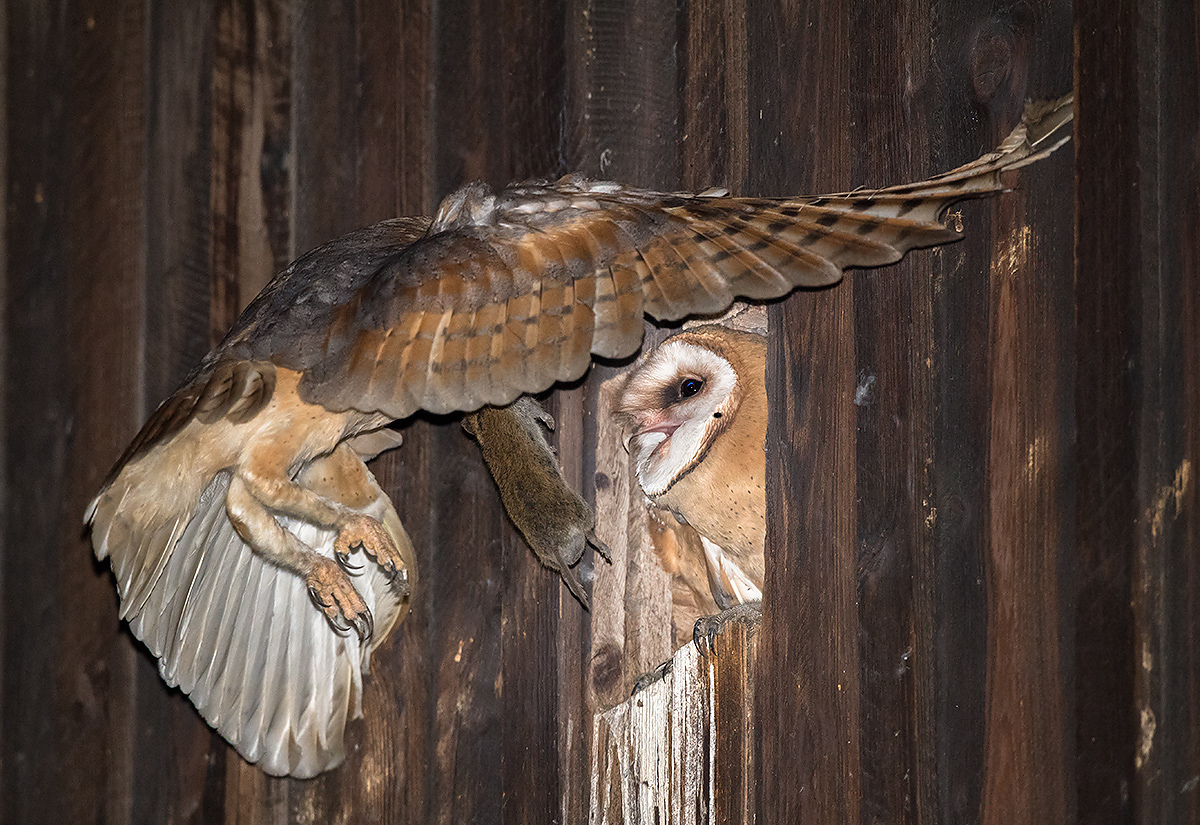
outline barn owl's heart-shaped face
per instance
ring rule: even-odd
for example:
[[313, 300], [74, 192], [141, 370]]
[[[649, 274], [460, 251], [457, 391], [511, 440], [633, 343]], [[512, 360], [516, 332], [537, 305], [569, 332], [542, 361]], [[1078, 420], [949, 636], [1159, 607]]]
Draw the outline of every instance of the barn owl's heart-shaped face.
[[739, 395], [737, 374], [727, 360], [711, 350], [693, 343], [673, 340], [663, 345], [632, 374], [622, 394], [620, 411], [629, 421], [627, 444], [634, 458], [639, 481], [647, 496], [661, 496], [703, 457], [709, 445], [728, 425], [736, 410]]

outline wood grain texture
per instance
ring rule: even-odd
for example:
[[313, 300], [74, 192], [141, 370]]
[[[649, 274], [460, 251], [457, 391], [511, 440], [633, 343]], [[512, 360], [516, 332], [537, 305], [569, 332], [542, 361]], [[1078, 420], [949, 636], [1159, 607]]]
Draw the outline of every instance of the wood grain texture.
[[[1073, 438], [1071, 345], [1059, 336], [1073, 322], [1072, 260], [1064, 239], [1069, 235], [1070, 209], [1059, 194], [1069, 190], [1069, 165], [1062, 161], [1044, 170], [1037, 183], [993, 204], [990, 274], [991, 389], [988, 456], [989, 513], [987, 554], [988, 654], [985, 765], [981, 821], [997, 823], [1043, 817], [1066, 822], [1073, 814], [1071, 744], [1069, 550], [1074, 538], [1074, 515], [1070, 507], [1075, 478], [1065, 459]], [[987, 22], [1004, 34], [1003, 51], [1009, 55], [1005, 81], [989, 94], [981, 94], [983, 80], [973, 86], [977, 100], [995, 114], [997, 136], [1015, 119], [1030, 86], [1066, 83], [1069, 67], [1065, 53], [1039, 50], [1036, 44], [1053, 39], [1066, 42], [1070, 9], [1063, 3], [1028, 14], [1014, 11]], [[977, 42], [971, 65], [977, 78], [985, 44]]]
[[757, 739], [753, 691], [758, 634], [739, 622], [731, 622], [715, 637], [713, 653], [703, 656], [691, 642], [682, 646], [671, 658], [671, 669], [659, 680], [619, 704], [596, 714], [593, 732], [591, 822], [597, 825], [619, 825], [630, 822], [686, 825], [735, 824], [755, 821], [754, 796], [754, 743]]
[[[1137, 450], [1151, 470], [1140, 473], [1139, 539], [1146, 559], [1135, 600], [1144, 616], [1139, 648], [1154, 643], [1154, 658], [1141, 660], [1147, 702], [1137, 702], [1139, 722], [1144, 719], [1143, 709], [1149, 704], [1156, 720], [1156, 738], [1138, 771], [1147, 791], [1139, 821], [1197, 821], [1200, 817], [1200, 530], [1200, 495], [1196, 473], [1200, 465], [1200, 347], [1191, 331], [1200, 329], [1200, 265], [1193, 240], [1200, 225], [1200, 170], [1194, 162], [1179, 169], [1176, 159], [1187, 155], [1200, 139], [1200, 105], [1194, 92], [1200, 79], [1200, 19], [1188, 4], [1168, 3], [1144, 10], [1138, 49], [1146, 69], [1142, 74], [1141, 154], [1154, 174], [1144, 207], [1150, 224], [1144, 248], [1157, 249], [1158, 257], [1145, 260], [1141, 351], [1152, 364], [1140, 395], [1146, 407]], [[1141, 723], [1138, 755], [1146, 742], [1147, 724]]]
[[[0, 37], [0, 101], [4, 101], [0, 108], [0, 208], [7, 219], [0, 223], [0, 260], [5, 268], [0, 278], [0, 341], [9, 342], [7, 314], [9, 306], [8, 296], [9, 280], [7, 267], [9, 260], [8, 225], [9, 183], [8, 173], [9, 145], [8, 89], [9, 43], [8, 37]], [[0, 468], [0, 532], [0, 542], [4, 541], [7, 534], [9, 502], [7, 443], [9, 434], [7, 392], [0, 399]], [[2, 716], [5, 703], [6, 670], [11, 666], [2, 654], [7, 636], [7, 621], [5, 577], [6, 558], [0, 557], [0, 732], [5, 726]], [[9, 360], [6, 352], [0, 355], [0, 386], [8, 388]], [[5, 754], [0, 754], [0, 789], [8, 789], [3, 778], [7, 775]], [[0, 7], [0, 31], [8, 31], [8, 11], [6, 5]]]
[[[9, 752], [0, 818], [31, 822], [76, 821], [96, 816], [127, 818], [133, 805], [133, 659], [111, 618], [108, 584], [95, 573], [74, 512], [85, 504], [103, 458], [135, 426], [143, 273], [141, 171], [145, 164], [142, 134], [121, 127], [137, 120], [144, 102], [142, 36], [145, 24], [138, 5], [83, 6], [72, 17], [37, 3], [10, 7], [12, 59], [23, 68], [9, 90], [10, 150], [22, 158], [11, 178], [9, 228], [28, 240], [12, 250], [7, 265], [27, 274], [9, 293], [8, 370], [15, 383], [6, 384], [7, 419], [16, 423], [6, 431], [8, 500], [4, 546], [23, 550], [5, 555], [4, 604], [17, 606], [6, 621], [5, 658], [21, 665], [5, 669], [3, 737]], [[109, 404], [106, 386], [121, 387], [124, 398]], [[102, 765], [93, 758], [96, 753], [112, 754]], [[82, 227], [81, 232], [63, 233], [62, 226]], [[68, 776], [72, 794], [59, 790]]]
[[[131, 434], [163, 397], [172, 392], [212, 343], [210, 186], [212, 127], [213, 8], [206, 2], [185, 2], [148, 10], [149, 88], [145, 115], [127, 122], [125, 129], [146, 129], [147, 161], [145, 172], [146, 267], [143, 330], [145, 341], [140, 357], [141, 379], [135, 391], [139, 413], [130, 424]], [[218, 817], [225, 808], [225, 743], [210, 730], [181, 693], [166, 690], [153, 660], [126, 630], [124, 634], [137, 661], [136, 684], [135, 765], [144, 766], [135, 772], [134, 821], [171, 821], [198, 815]], [[168, 759], [163, 755], [163, 741], [173, 742]], [[120, 454], [117, 448], [106, 461]]]
[[[647, 572], [602, 567], [595, 613], [586, 616], [508, 526], [476, 449], [452, 419], [419, 419], [405, 430], [405, 446], [373, 463], [417, 546], [422, 579], [413, 612], [374, 661], [347, 766], [313, 782], [270, 779], [241, 761], [158, 676], [153, 662], [118, 623], [109, 572], [95, 565], [77, 524], [87, 498], [142, 418], [183, 376], [273, 269], [334, 234], [396, 214], [429, 212], [449, 189], [475, 176], [495, 184], [575, 170], [657, 188], [727, 185], [748, 195], [833, 190], [918, 178], [974, 158], [1013, 125], [1024, 97], [1058, 95], [1071, 86], [1071, 56], [1079, 95], [1074, 167], [1067, 150], [1016, 179], [1018, 190], [995, 203], [962, 206], [965, 241], [775, 307], [772, 546], [756, 694], [736, 671], [719, 671], [712, 816], [768, 822], [1188, 822], [1200, 816], [1200, 585], [1200, 388], [1197, 163], [1197, 16], [1188, 2], [995, 4], [910, 0], [886, 11], [869, 2], [745, 4], [736, 0], [571, 0], [565, 4], [436, 0], [232, 0], [149, 4], [16, 0], [2, 8], [5, 199], [0, 487], [0, 822], [582, 822], [621, 810], [610, 796], [592, 811], [591, 711], [616, 702], [636, 673], [604, 651], [651, 661], [667, 643], [668, 591]], [[567, 477], [585, 491], [593, 486], [599, 383], [616, 373], [608, 364], [552, 402]], [[761, 715], [758, 735], [740, 727], [747, 707]]]
[[[760, 642], [756, 709], [763, 734], [759, 764], [765, 767], [758, 788], [759, 820], [766, 822], [858, 822], [861, 808], [860, 691], [855, 477], [856, 437], [852, 404], [856, 361], [853, 322], [855, 279], [849, 279], [835, 290], [800, 293], [769, 309], [769, 329], [774, 332], [768, 351], [767, 384], [772, 403], [767, 435], [768, 530], [763, 629]], [[846, 188], [851, 171], [849, 98], [843, 94], [849, 71], [849, 8], [833, 3], [778, 10], [767, 16], [764, 27], [778, 47], [757, 40], [750, 47], [751, 111], [762, 110], [763, 121], [751, 140], [749, 187], [755, 192], [767, 187], [801, 191]], [[805, 84], [769, 84], [770, 77], [808, 77]]]
[[[1081, 761], [1078, 776], [1078, 811], [1096, 822], [1130, 822], [1139, 722], [1134, 713], [1136, 627], [1130, 601], [1133, 590], [1138, 473], [1135, 443], [1127, 429], [1135, 414], [1135, 388], [1123, 368], [1135, 345], [1138, 323], [1128, 309], [1137, 299], [1136, 274], [1140, 260], [1139, 205], [1134, 198], [1114, 196], [1105, 176], [1079, 175], [1078, 198], [1096, 204], [1079, 212], [1077, 234], [1078, 272], [1087, 274], [1085, 283], [1077, 285], [1077, 349], [1076, 420], [1081, 444], [1088, 446], [1077, 455], [1076, 530], [1077, 575], [1075, 664], [1078, 750], [1089, 757]], [[1088, 61], [1080, 70], [1076, 165], [1086, 169], [1103, 166], [1115, 170], [1117, 179], [1134, 182], [1139, 178], [1136, 66], [1136, 4], [1123, 4], [1103, 10], [1082, 3], [1077, 13], [1083, 23], [1096, 19], [1095, 37], [1077, 43], [1077, 60]], [[1119, 94], [1089, 106], [1089, 99], [1119, 71]], [[1111, 64], [1093, 60], [1099, 53], [1123, 55]], [[1102, 125], [1114, 118], [1122, 125], [1114, 129]]]
[[[1092, 26], [1094, 36], [1077, 44], [1076, 61], [1081, 101], [1077, 171], [1080, 204], [1076, 248], [1079, 290], [1077, 417], [1081, 437], [1095, 447], [1079, 454], [1078, 520], [1080, 524], [1076, 662], [1079, 717], [1079, 815], [1098, 822], [1193, 821], [1197, 815], [1196, 633], [1194, 607], [1197, 565], [1195, 477], [1197, 405], [1195, 336], [1198, 279], [1193, 244], [1185, 240], [1197, 223], [1196, 165], [1178, 166], [1172, 158], [1197, 139], [1194, 93], [1197, 25], [1194, 12], [1171, 3], [1106, 7], [1085, 3], [1076, 7], [1076, 27]], [[1101, 126], [1116, 116], [1121, 128]]]
[[[936, 518], [932, 492], [933, 395], [936, 347], [933, 336], [934, 277], [940, 254], [914, 254], [885, 271], [855, 273], [854, 307], [855, 349], [853, 404], [856, 421], [855, 464], [858, 510], [857, 589], [860, 621], [861, 805], [863, 821], [923, 821], [935, 810], [933, 726], [936, 697], [929, 687], [933, 669], [934, 594], [930, 539]], [[906, 86], [920, 88], [930, 81], [932, 56], [927, 45], [933, 36], [933, 15], [925, 3], [909, 3], [901, 10], [861, 9], [854, 23], [855, 29], [875, 31], [892, 48], [867, 51], [859, 61], [858, 75], [876, 94], [852, 98], [850, 121], [863, 127], [869, 148], [854, 157], [851, 183], [919, 179], [937, 171], [929, 157], [929, 110], [907, 105]], [[903, 124], [899, 129], [880, 128], [881, 123]]]

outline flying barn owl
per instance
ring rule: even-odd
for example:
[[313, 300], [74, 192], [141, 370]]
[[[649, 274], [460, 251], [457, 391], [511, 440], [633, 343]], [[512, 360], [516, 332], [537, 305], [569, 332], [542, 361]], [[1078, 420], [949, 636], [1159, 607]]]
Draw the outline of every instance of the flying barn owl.
[[668, 339], [628, 376], [619, 394], [616, 412], [628, 425], [627, 442], [641, 489], [652, 501], [667, 508], [701, 535], [712, 598], [721, 609], [761, 600], [764, 576], [765, 510], [765, 444], [767, 416], [765, 377], [766, 343], [763, 335], [712, 325], [691, 328]]
[[[389, 424], [423, 410], [438, 413], [498, 408], [584, 374], [593, 355], [627, 359], [641, 347], [644, 314], [662, 320], [722, 312], [737, 296], [773, 300], [798, 287], [834, 284], [846, 268], [887, 265], [912, 248], [947, 243], [960, 237], [939, 218], [955, 200], [1003, 192], [1002, 173], [1042, 158], [1067, 139], [1071, 99], [1030, 106], [1022, 123], [997, 150], [964, 167], [920, 183], [825, 197], [749, 198], [664, 194], [576, 177], [520, 185], [498, 192], [474, 182], [446, 197], [434, 218], [400, 218], [354, 232], [304, 255], [272, 280], [175, 394], [160, 405], [114, 467], [86, 514], [97, 558], [110, 560], [120, 597], [121, 615], [159, 661], [162, 678], [186, 692], [204, 717], [248, 759], [270, 773], [310, 777], [343, 761], [345, 720], [361, 713], [361, 679], [373, 652], [406, 612], [417, 584], [410, 541], [363, 459], [399, 443]], [[567, 507], [525, 522], [540, 558], [567, 578], [592, 533], [591, 510]], [[488, 455], [504, 460], [508, 450], [487, 448], [491, 434], [536, 443], [526, 415], [514, 423], [468, 422]], [[509, 513], [536, 510], [521, 499], [526, 484], [500, 485]], [[545, 535], [571, 537], [567, 546], [540, 540]]]

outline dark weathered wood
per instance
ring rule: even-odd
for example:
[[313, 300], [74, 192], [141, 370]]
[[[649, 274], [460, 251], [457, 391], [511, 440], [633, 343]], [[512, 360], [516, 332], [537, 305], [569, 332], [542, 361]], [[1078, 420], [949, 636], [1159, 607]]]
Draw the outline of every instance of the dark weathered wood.
[[[853, 281], [834, 290], [799, 293], [769, 310], [770, 330], [788, 332], [772, 336], [766, 375], [773, 406], [767, 434], [768, 554], [756, 706], [761, 728], [759, 819], [764, 822], [857, 822], [860, 810], [859, 681], [855, 476]], [[750, 44], [750, 109], [764, 113], [751, 138], [749, 192], [844, 190], [852, 168], [849, 98], [844, 94], [849, 71], [848, 8], [830, 3], [773, 11], [765, 16], [762, 35]]]
[[361, 163], [359, 169], [360, 223], [368, 224], [399, 215], [431, 214], [436, 204], [430, 189], [432, 174], [429, 158], [430, 56], [429, 49], [432, 8], [429, 0], [374, 0], [360, 4], [359, 32], [360, 78]]
[[570, 22], [570, 31], [577, 44], [572, 69], [572, 108], [582, 113], [578, 134], [578, 169], [594, 177], [636, 181], [647, 188], [671, 189], [678, 186], [679, 176], [677, 149], [679, 133], [678, 58], [674, 45], [678, 24], [678, 8], [674, 0], [582, 0]]
[[[56, 734], [54, 684], [58, 607], [53, 568], [23, 564], [10, 547], [36, 548], [45, 559], [57, 556], [57, 533], [41, 534], [55, 524], [63, 484], [60, 461], [48, 462], [47, 457], [63, 454], [61, 428], [55, 424], [66, 416], [68, 405], [60, 387], [63, 341], [57, 337], [44, 341], [41, 330], [52, 328], [60, 314], [57, 297], [64, 279], [65, 239], [55, 233], [64, 220], [65, 202], [62, 167], [65, 153], [65, 107], [39, 107], [38, 101], [62, 95], [65, 51], [63, 24], [44, 3], [8, 5], [8, 25], [22, 35], [10, 38], [11, 65], [33, 67], [31, 72], [14, 71], [9, 91], [10, 152], [21, 161], [11, 164], [7, 217], [9, 237], [37, 238], [38, 244], [13, 244], [6, 266], [38, 273], [38, 280], [11, 283], [6, 310], [8, 322], [6, 356], [11, 383], [6, 384], [6, 483], [4, 584], [5, 631], [4, 710], [0, 729], [7, 751], [1, 804], [5, 821], [50, 821], [65, 807], [59, 798], [51, 811], [35, 802], [36, 794], [53, 794], [58, 748], [39, 749], [38, 744]], [[50, 52], [58, 62], [39, 62], [38, 55]], [[42, 629], [36, 637], [27, 632], [31, 620]], [[17, 383], [16, 370], [34, 379]]]
[[[1168, 2], [1140, 9], [1139, 97], [1140, 155], [1145, 165], [1140, 187], [1146, 231], [1142, 249], [1149, 253], [1142, 264], [1141, 354], [1147, 363], [1139, 393], [1143, 407], [1137, 452], [1145, 458], [1139, 484], [1139, 580], [1133, 596], [1139, 624], [1137, 649], [1152, 651], [1151, 657], [1135, 660], [1141, 667], [1136, 699], [1140, 736], [1135, 762], [1144, 802], [1137, 814], [1139, 823], [1200, 821], [1200, 632], [1200, 360], [1200, 266], [1195, 241], [1200, 225], [1200, 171], [1195, 162], [1179, 163], [1200, 143], [1200, 106], [1194, 93], [1200, 82], [1200, 21], [1188, 3]], [[1150, 742], [1146, 709], [1153, 714], [1155, 734]]]
[[[1071, 652], [1069, 549], [1074, 537], [1074, 476], [1065, 458], [1073, 441], [1071, 346], [1060, 333], [1072, 323], [1071, 255], [1065, 242], [1072, 224], [1068, 200], [1058, 194], [1070, 190], [1070, 169], [1064, 157], [992, 207], [991, 316], [988, 537], [988, 657], [985, 774], [980, 821], [994, 823], [1043, 819], [1067, 822], [1074, 810], [1069, 681]], [[977, 68], [988, 55], [989, 42], [977, 40], [971, 62], [976, 100], [995, 114], [989, 142], [1000, 140], [1017, 121], [1030, 89], [1065, 88], [1070, 77], [1066, 51], [1036, 50], [1037, 42], [1065, 42], [1070, 28], [1069, 7], [1052, 4], [1032, 14], [1008, 12], [988, 19], [985, 33], [994, 30], [1006, 56], [1004, 81], [990, 95]]]
[[[933, 651], [933, 599], [928, 556], [936, 509], [932, 497], [932, 394], [934, 370], [933, 306], [935, 255], [918, 253], [885, 270], [853, 273], [855, 345], [853, 410], [856, 421], [857, 588], [860, 623], [860, 679], [861, 817], [864, 822], [916, 822], [932, 814], [936, 793], [931, 730], [935, 697], [931, 687]], [[873, 37], [888, 46], [859, 52], [855, 77], [874, 94], [852, 96], [850, 121], [861, 129], [861, 151], [855, 154], [848, 184], [856, 186], [919, 179], [936, 171], [929, 158], [929, 110], [912, 104], [906, 89], [929, 82], [933, 17], [927, 3], [917, 2], [898, 8], [866, 7], [859, 9], [851, 29], [874, 32]]]
[[[0, 386], [5, 388], [4, 396], [0, 396], [0, 736], [5, 732], [5, 689], [7, 684], [6, 671], [15, 664], [7, 661], [7, 622], [5, 575], [8, 554], [4, 552], [8, 534], [9, 487], [8, 482], [8, 393], [9, 358], [6, 351], [0, 354]], [[9, 263], [8, 222], [9, 187], [8, 168], [9, 154], [8, 79], [9, 37], [0, 35], [0, 139], [0, 215], [4, 216], [0, 223], [0, 266], [4, 267], [0, 279], [0, 342], [9, 343], [8, 322]], [[6, 756], [0, 753], [0, 793], [8, 793]], [[0, 32], [8, 32], [8, 5], [0, 5]], [[0, 808], [0, 816], [4, 815], [5, 806]]]
[[747, 177], [747, 152], [749, 124], [747, 81], [747, 10], [744, 2], [705, 2], [688, 3], [683, 21], [685, 29], [680, 35], [680, 80], [683, 88], [681, 105], [682, 129], [678, 149], [681, 166], [679, 183], [684, 189], [699, 191], [712, 186], [725, 186], [735, 193], [743, 190]]
[[[147, 21], [149, 37], [147, 108], [141, 119], [130, 119], [124, 129], [146, 129], [146, 260], [144, 328], [145, 346], [139, 355], [141, 375], [135, 394], [138, 411], [127, 432], [131, 434], [157, 404], [174, 390], [212, 343], [210, 184], [212, 132], [213, 7], [207, 2], [184, 2], [149, 9]], [[192, 705], [177, 691], [168, 691], [158, 674], [156, 663], [126, 629], [122, 639], [136, 657], [135, 764], [134, 820], [174, 822], [201, 810], [209, 818], [225, 810], [224, 772], [227, 747], [199, 717]], [[105, 460], [114, 461], [122, 448], [118, 443]], [[170, 758], [164, 758], [163, 742], [172, 742]]]
[[[1199, 613], [1200, 315], [1196, 14], [1186, 2], [996, 4], [911, 0], [890, 9], [869, 2], [747, 5], [737, 0], [573, 0], [567, 4], [436, 0], [230, 0], [145, 4], [19, 0], [0, 9], [4, 204], [0, 511], [0, 822], [588, 821], [593, 707], [621, 700], [631, 662], [670, 638], [668, 589], [648, 571], [622, 570], [607, 613], [585, 614], [508, 526], [476, 449], [452, 419], [415, 421], [404, 445], [372, 465], [412, 534], [421, 573], [413, 612], [375, 658], [346, 766], [310, 783], [271, 779], [242, 761], [158, 675], [154, 662], [117, 621], [111, 574], [95, 564], [78, 526], [83, 507], [127, 439], [271, 274], [298, 253], [347, 229], [397, 214], [431, 211], [446, 191], [475, 176], [495, 184], [575, 170], [661, 188], [720, 186], [763, 194], [887, 184], [973, 159], [1014, 125], [1023, 99], [1068, 89], [1072, 12], [1079, 97], [1075, 167], [1067, 151], [1015, 178], [1019, 190], [994, 203], [963, 205], [964, 242], [793, 300], [773, 311], [777, 415], [772, 422], [772, 549], [756, 698], [728, 667], [717, 670], [713, 815], [739, 821], [752, 798], [760, 822], [1190, 822], [1200, 812]], [[610, 365], [554, 400], [558, 447], [572, 485], [592, 487], [598, 383], [615, 372]], [[747, 707], [763, 715], [760, 747], [742, 735]]]
[[128, 434], [138, 415], [136, 386], [143, 270], [141, 172], [145, 164], [142, 134], [122, 127], [138, 121], [143, 103], [143, 19], [140, 6], [78, 4], [69, 11], [31, 3], [11, 8], [12, 60], [20, 67], [10, 91], [11, 150], [23, 160], [13, 166], [10, 234], [26, 238], [8, 264], [27, 274], [10, 294], [9, 375], [8, 485], [11, 492], [4, 545], [21, 551], [6, 553], [5, 605], [15, 605], [6, 622], [6, 650], [19, 667], [9, 670], [3, 737], [14, 769], [3, 786], [4, 816], [15, 821], [44, 822], [129, 817], [133, 802], [132, 659], [111, 617], [110, 583], [97, 575], [78, 524], [91, 493], [104, 472], [101, 462]]
[[1075, 23], [1094, 34], [1077, 44], [1080, 108], [1077, 166], [1079, 213], [1077, 244], [1078, 365], [1077, 416], [1081, 442], [1094, 446], [1079, 455], [1079, 559], [1076, 666], [1080, 818], [1095, 821], [1193, 821], [1197, 815], [1196, 629], [1195, 608], [1197, 542], [1195, 485], [1197, 405], [1195, 336], [1198, 280], [1193, 240], [1198, 217], [1195, 164], [1177, 165], [1176, 159], [1196, 142], [1197, 112], [1195, 99], [1197, 23], [1193, 11], [1174, 4], [1100, 6], [1079, 3]]
[[[1140, 655], [1133, 609], [1137, 520], [1138, 459], [1129, 428], [1136, 415], [1136, 389], [1126, 367], [1137, 343], [1139, 321], [1129, 309], [1138, 305], [1137, 273], [1142, 255], [1138, 197], [1124, 192], [1139, 180], [1137, 58], [1138, 3], [1104, 7], [1082, 2], [1075, 13], [1080, 24], [1091, 25], [1094, 35], [1077, 43], [1079, 110], [1077, 132], [1078, 201], [1089, 205], [1079, 211], [1077, 234], [1077, 345], [1076, 424], [1083, 449], [1076, 455], [1077, 477], [1076, 687], [1078, 770], [1078, 809], [1080, 816], [1096, 822], [1127, 822], [1142, 801], [1134, 767], [1141, 723], [1135, 711], [1135, 687]], [[1107, 175], [1088, 174], [1095, 168], [1108, 168], [1122, 184], [1115, 188]], [[1115, 93], [1101, 92], [1113, 83]]]

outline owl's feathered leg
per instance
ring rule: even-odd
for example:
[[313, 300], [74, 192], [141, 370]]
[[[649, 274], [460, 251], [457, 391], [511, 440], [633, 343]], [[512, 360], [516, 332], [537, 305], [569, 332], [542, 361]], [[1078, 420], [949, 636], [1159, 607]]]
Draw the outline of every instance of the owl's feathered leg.
[[292, 572], [304, 579], [314, 602], [325, 614], [335, 629], [342, 633], [351, 626], [362, 640], [369, 638], [373, 628], [373, 619], [365, 602], [355, 589], [346, 573], [338, 563], [314, 551], [281, 526], [261, 502], [261, 486], [257, 491], [243, 474], [232, 477], [226, 497], [226, 509], [231, 522], [239, 536], [258, 554], [274, 564]]
[[[250, 457], [235, 472], [226, 497], [226, 508], [231, 522], [241, 538], [256, 552], [273, 563], [300, 576], [308, 586], [314, 602], [325, 614], [335, 628], [343, 632], [351, 626], [363, 640], [369, 638], [373, 630], [373, 616], [346, 573], [351, 551], [361, 549], [378, 563], [395, 586], [406, 587], [407, 565], [400, 551], [379, 522], [342, 504], [331, 501], [294, 482], [271, 461]], [[338, 534], [334, 546], [335, 561], [312, 550], [279, 524], [273, 513], [284, 515], [318, 526], [336, 530]]]

